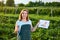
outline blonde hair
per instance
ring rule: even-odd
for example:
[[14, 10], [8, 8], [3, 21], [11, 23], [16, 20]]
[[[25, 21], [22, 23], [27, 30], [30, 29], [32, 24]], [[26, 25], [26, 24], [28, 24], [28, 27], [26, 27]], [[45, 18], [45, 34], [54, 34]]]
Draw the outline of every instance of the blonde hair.
[[[21, 22], [22, 18], [22, 13], [25, 11], [29, 13], [27, 9], [22, 9], [22, 10], [19, 15], [19, 19]], [[29, 18], [28, 15], [27, 15], [26, 19], [28, 22]]]

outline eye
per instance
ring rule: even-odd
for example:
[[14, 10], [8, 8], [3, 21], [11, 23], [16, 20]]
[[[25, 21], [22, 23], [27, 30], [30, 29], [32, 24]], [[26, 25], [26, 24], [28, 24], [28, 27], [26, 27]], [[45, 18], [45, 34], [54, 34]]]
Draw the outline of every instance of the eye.
[[26, 13], [21, 13], [24, 14], [28, 14]]
[[24, 14], [23, 12], [22, 14]]

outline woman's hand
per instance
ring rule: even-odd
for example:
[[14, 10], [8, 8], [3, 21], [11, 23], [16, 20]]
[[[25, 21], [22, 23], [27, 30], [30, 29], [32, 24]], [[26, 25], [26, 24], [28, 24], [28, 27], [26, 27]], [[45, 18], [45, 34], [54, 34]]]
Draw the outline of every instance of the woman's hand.
[[15, 29], [13, 33], [17, 34], [17, 30], [16, 32]]

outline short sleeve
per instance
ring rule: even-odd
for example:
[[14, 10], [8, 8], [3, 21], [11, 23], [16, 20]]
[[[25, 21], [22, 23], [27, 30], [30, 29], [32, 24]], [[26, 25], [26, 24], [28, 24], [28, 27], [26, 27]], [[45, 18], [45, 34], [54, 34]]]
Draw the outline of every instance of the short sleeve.
[[32, 22], [33, 21], [29, 20], [29, 23], [32, 24]]
[[16, 23], [16, 25], [19, 25], [19, 20], [17, 20]]

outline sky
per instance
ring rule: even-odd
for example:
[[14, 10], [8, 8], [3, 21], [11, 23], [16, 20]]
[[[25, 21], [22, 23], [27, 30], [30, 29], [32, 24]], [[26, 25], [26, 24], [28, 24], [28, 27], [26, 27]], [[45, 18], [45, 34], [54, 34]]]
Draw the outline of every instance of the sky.
[[[17, 4], [21, 3], [26, 4], [30, 1], [36, 2], [34, 1], [40, 1], [38, 0], [14, 0], [15, 4]], [[52, 1], [56, 2], [60, 2], [60, 0], [41, 0], [41, 1], [46, 3], [47, 2], [54, 2]], [[4, 0], [5, 2], [3, 3], [6, 3], [6, 0]], [[0, 0], [1, 1], [3, 0]]]

